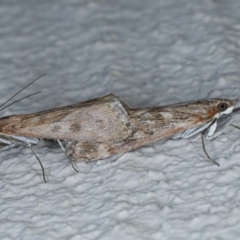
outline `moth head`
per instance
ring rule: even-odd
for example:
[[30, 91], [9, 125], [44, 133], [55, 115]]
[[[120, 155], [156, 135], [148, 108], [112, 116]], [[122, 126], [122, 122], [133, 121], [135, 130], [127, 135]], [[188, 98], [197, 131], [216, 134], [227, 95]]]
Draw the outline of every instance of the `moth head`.
[[232, 100], [228, 99], [216, 99], [213, 104], [213, 107], [209, 113], [213, 115], [212, 117], [217, 118], [218, 118], [224, 115], [228, 115], [232, 113], [234, 110], [239, 108], [240, 107], [239, 103], [239, 99], [234, 99]]
[[222, 99], [217, 98], [213, 99], [206, 99], [200, 100], [196, 102], [185, 103], [184, 105], [180, 105], [182, 111], [180, 112], [187, 111], [198, 117], [198, 121], [196, 125], [191, 128], [187, 129], [184, 131], [173, 136], [173, 139], [189, 138], [198, 134], [206, 132], [207, 139], [211, 139], [215, 132], [217, 132], [231, 123], [233, 115], [232, 113], [239, 110], [240, 112], [240, 103], [239, 99], [232, 99], [234, 100], [226, 99]]
[[220, 134], [221, 130], [231, 123], [233, 114], [232, 113], [238, 109], [239, 109], [239, 99], [230, 100], [228, 99], [217, 99], [216, 104], [215, 111], [216, 111], [214, 115], [206, 133], [206, 138], [208, 139], [212, 139], [216, 137], [216, 136]]

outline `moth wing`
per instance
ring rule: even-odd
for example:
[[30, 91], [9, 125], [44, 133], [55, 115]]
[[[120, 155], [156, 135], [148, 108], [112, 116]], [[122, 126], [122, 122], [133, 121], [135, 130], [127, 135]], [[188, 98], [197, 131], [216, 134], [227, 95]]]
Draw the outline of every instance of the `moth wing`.
[[74, 140], [92, 142], [116, 141], [118, 142], [128, 137], [132, 132], [130, 121], [126, 110], [128, 106], [122, 102], [119, 98], [111, 94], [106, 96], [81, 103], [64, 107], [49, 110], [33, 114], [19, 115], [11, 116], [0, 120], [0, 129], [3, 133], [11, 135], [19, 135], [28, 137], [32, 137], [54, 139]]
[[115, 153], [112, 153], [111, 150], [112, 144], [100, 142], [78, 142], [74, 141], [76, 142], [67, 142], [66, 147], [65, 145], [67, 156], [76, 161], [92, 161], [106, 158], [111, 156]]

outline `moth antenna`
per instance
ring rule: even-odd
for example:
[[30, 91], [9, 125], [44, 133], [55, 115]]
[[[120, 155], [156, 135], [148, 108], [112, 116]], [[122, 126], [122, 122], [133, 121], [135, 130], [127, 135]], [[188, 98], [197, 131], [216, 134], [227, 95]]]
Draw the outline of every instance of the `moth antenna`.
[[240, 127], [239, 127], [235, 125], [231, 124], [228, 126], [232, 126], [240, 130]]
[[43, 179], [46, 184], [45, 173], [44, 168], [39, 158], [33, 150], [31, 146], [28, 146], [28, 147], [32, 152], [38, 161], [41, 167], [42, 171]]
[[[58, 144], [59, 144], [63, 151], [63, 152], [67, 152], [66, 151], [61, 142], [58, 138], [57, 140]], [[74, 171], [78, 173], [78, 171], [73, 164], [73, 162], [74, 161], [70, 160], [71, 165], [74, 170]]]
[[209, 160], [214, 164], [218, 166], [221, 166], [209, 156], [206, 150], [204, 140], [204, 133], [206, 132], [202, 133], [201, 132], [202, 145], [204, 152]]
[[35, 82], [36, 81], [47, 74], [48, 73], [45, 73], [41, 75], [35, 79], [27, 85], [24, 87], [10, 98], [5, 102], [2, 104], [0, 106], [1, 108], [3, 106], [11, 100], [25, 89]]
[[26, 96], [13, 102], [2, 108], [0, 110], [1, 111], [14, 104], [22, 100], [37, 94], [41, 93], [41, 91], [34, 93]]

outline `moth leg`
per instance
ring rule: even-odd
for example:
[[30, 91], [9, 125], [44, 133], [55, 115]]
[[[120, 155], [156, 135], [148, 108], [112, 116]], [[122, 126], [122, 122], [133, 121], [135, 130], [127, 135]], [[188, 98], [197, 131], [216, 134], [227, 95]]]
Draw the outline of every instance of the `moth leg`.
[[[15, 144], [5, 144], [7, 145], [3, 145], [0, 149], [0, 151], [4, 151], [16, 146]], [[1, 139], [0, 141], [1, 143]]]
[[206, 124], [202, 126], [188, 129], [182, 132], [176, 134], [171, 137], [173, 140], [184, 139], [190, 138], [193, 137], [193, 136], [198, 134], [209, 128], [212, 124], [214, 120], [212, 120], [206, 123]]
[[38, 161], [40, 165], [42, 170], [43, 178], [44, 182], [46, 183], [45, 173], [44, 168], [39, 158], [33, 150], [31, 146], [28, 146], [28, 147], [32, 152], [34, 156], [35, 156]]
[[66, 150], [63, 146], [60, 140], [58, 138], [57, 141], [64, 153], [65, 151], [66, 153]]
[[232, 125], [229, 125], [225, 127], [224, 127], [216, 132], [212, 135], [207, 137], [207, 140], [212, 140], [216, 138], [222, 134], [228, 127], [232, 126], [238, 128], [236, 126], [231, 124]]
[[229, 125], [225, 127], [224, 127], [216, 132], [211, 136], [209, 136], [207, 140], [212, 140], [216, 138], [224, 132], [227, 128], [232, 127], [236, 128], [240, 130], [240, 127], [239, 127], [235, 125], [231, 124]]
[[9, 149], [13, 147], [19, 146], [18, 141], [15, 141], [13, 138], [13, 140], [10, 138], [5, 137], [4, 134], [2, 137], [0, 134], [0, 143], [3, 145], [0, 149], [2, 151], [8, 150]]
[[[63, 146], [60, 140], [58, 138], [57, 141], [64, 153], [65, 152], [66, 154], [66, 150]], [[69, 159], [72, 167], [74, 170], [74, 171], [78, 172], [78, 171], [73, 164], [73, 161], [70, 159]]]
[[44, 182], [46, 183], [45, 173], [44, 168], [40, 160], [34, 151], [33, 152], [32, 146], [33, 144], [37, 144], [38, 143], [38, 139], [34, 138], [27, 138], [20, 136], [12, 136], [4, 134], [0, 134], [0, 142], [1, 142], [7, 145], [8, 146], [4, 146], [4, 150], [16, 146], [23, 146], [29, 148], [32, 152], [38, 161], [40, 165], [42, 170], [43, 178]]
[[206, 150], [204, 142], [204, 133], [201, 133], [202, 145], [204, 152], [209, 160], [214, 164], [218, 166], [221, 166], [209, 156]]

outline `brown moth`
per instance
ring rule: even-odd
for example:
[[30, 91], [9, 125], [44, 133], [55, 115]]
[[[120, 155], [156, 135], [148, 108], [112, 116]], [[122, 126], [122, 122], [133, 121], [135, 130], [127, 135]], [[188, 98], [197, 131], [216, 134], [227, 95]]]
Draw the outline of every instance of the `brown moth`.
[[[207, 99], [177, 104], [161, 107], [155, 107], [143, 109], [132, 109], [115, 95], [111, 94], [106, 96], [67, 106], [30, 114], [14, 115], [0, 118], [0, 143], [4, 143], [7, 148], [18, 145], [25, 146], [31, 149], [31, 146], [37, 144], [40, 138], [58, 140], [59, 144], [71, 159], [78, 161], [92, 161], [106, 158], [118, 154], [122, 154], [133, 150], [145, 145], [159, 140], [165, 138], [171, 137], [174, 139], [189, 138], [199, 134], [204, 135], [208, 140], [212, 139], [221, 133], [222, 129], [231, 123], [231, 119], [234, 111], [238, 110], [239, 99], [230, 100], [228, 99]], [[205, 150], [203, 141], [203, 148], [208, 157], [213, 163], [218, 164], [209, 157]], [[65, 149], [61, 144], [60, 140], [65, 143]], [[42, 169], [44, 175], [44, 170], [41, 164]]]

